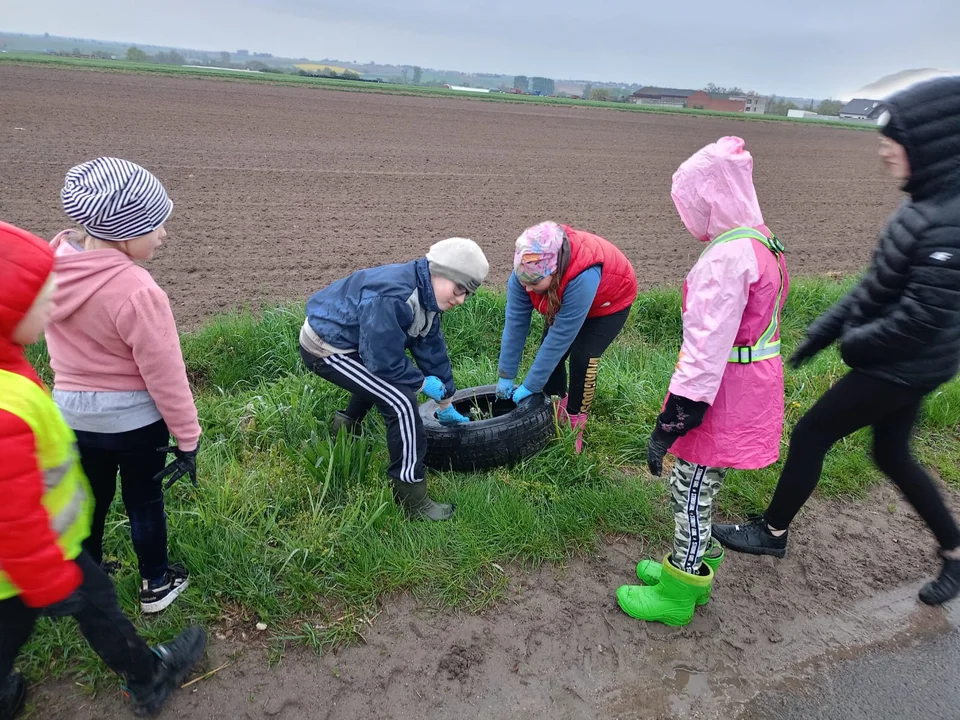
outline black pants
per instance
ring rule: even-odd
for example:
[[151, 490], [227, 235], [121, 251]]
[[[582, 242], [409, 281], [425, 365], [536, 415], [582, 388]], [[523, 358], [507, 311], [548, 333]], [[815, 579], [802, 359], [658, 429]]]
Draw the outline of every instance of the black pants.
[[162, 481], [152, 479], [166, 464], [166, 455], [156, 451], [169, 444], [169, 432], [163, 420], [132, 431], [116, 433], [99, 433], [76, 431], [81, 462], [90, 483], [95, 502], [90, 536], [84, 543], [83, 548], [97, 564], [102, 560], [102, 545], [105, 521], [115, 494], [119, 470], [122, 497], [129, 519], [133, 545], [136, 552], [141, 576], [149, 581], [163, 578], [168, 568], [167, 541], [167, 526], [163, 495]]
[[82, 633], [91, 647], [113, 671], [131, 683], [147, 683], [153, 678], [159, 658], [148, 647], [120, 608], [113, 584], [92, 558], [83, 552], [76, 560], [83, 574], [82, 584], [67, 600], [44, 609], [27, 607], [18, 596], [0, 602], [0, 684], [10, 674], [20, 650], [32, 635], [37, 620], [42, 614], [54, 617], [72, 616], [78, 623]]
[[[596, 387], [596, 378], [599, 360], [603, 353], [624, 327], [630, 311], [629, 307], [611, 315], [587, 319], [584, 323], [567, 352], [560, 360], [544, 387], [546, 395], [567, 396], [567, 412], [572, 415], [588, 412], [594, 398]], [[568, 389], [565, 363], [569, 357], [570, 364], [570, 381]], [[545, 327], [541, 343], [545, 339], [549, 331], [549, 327]]]
[[837, 382], [799, 421], [791, 437], [788, 456], [771, 504], [765, 513], [766, 520], [773, 528], [786, 529], [815, 488], [820, 478], [826, 453], [838, 440], [864, 427], [873, 426], [873, 457], [879, 469], [891, 479], [932, 531], [942, 548], [948, 550], [960, 547], [960, 530], [931, 478], [912, 455], [910, 447], [912, 433], [922, 406], [924, 392], [881, 380], [853, 371]]
[[309, 370], [351, 393], [351, 398], [347, 413], [358, 420], [362, 419], [371, 406], [376, 405], [386, 422], [388, 450], [390, 459], [388, 474], [394, 480], [411, 483], [421, 482], [425, 476], [424, 457], [426, 453], [426, 436], [419, 414], [416, 392], [389, 384], [366, 369], [357, 353], [318, 358], [301, 348], [302, 359]]

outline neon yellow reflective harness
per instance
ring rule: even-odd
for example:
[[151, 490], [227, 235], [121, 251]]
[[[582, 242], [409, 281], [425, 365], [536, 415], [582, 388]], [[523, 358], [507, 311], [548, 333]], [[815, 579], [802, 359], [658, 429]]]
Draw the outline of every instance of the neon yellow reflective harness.
[[701, 257], [718, 245], [740, 239], [752, 239], [758, 241], [773, 253], [776, 258], [780, 281], [771, 322], [755, 344], [751, 346], [734, 346], [728, 359], [730, 363], [745, 364], [771, 359], [780, 356], [781, 341], [778, 335], [779, 325], [779, 318], [784, 287], [784, 277], [780, 259], [785, 250], [784, 246], [776, 237], [768, 238], [762, 233], [752, 228], [742, 227], [730, 231], [714, 239], [702, 253]]

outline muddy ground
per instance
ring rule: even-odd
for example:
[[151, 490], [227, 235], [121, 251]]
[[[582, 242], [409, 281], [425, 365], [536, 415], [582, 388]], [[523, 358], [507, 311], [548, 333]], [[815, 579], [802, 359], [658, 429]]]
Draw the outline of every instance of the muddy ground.
[[[215, 720], [333, 720], [498, 718], [577, 720], [592, 718], [671, 720], [775, 717], [766, 711], [771, 692], [801, 690], [825, 667], [881, 647], [896, 647], [950, 630], [957, 617], [946, 609], [924, 607], [915, 596], [923, 580], [937, 568], [933, 539], [890, 486], [881, 486], [860, 503], [812, 502], [791, 528], [791, 543], [785, 560], [731, 554], [719, 572], [713, 599], [685, 629], [640, 623], [619, 612], [613, 593], [618, 584], [635, 582], [635, 561], [662, 548], [644, 548], [634, 539], [607, 539], [597, 555], [526, 574], [507, 568], [512, 580], [509, 598], [482, 615], [428, 610], [404, 595], [385, 603], [360, 643], [318, 656], [305, 649], [290, 649], [279, 665], [270, 670], [263, 642], [214, 641], [198, 674], [230, 661], [228, 668], [178, 694], [164, 717]], [[100, 720], [119, 717], [120, 692], [113, 689], [91, 699], [66, 682], [37, 687], [40, 717], [56, 720]]]
[[454, 235], [473, 237], [491, 257], [491, 282], [503, 284], [508, 276], [514, 240], [526, 226], [550, 218], [602, 234], [624, 249], [637, 268], [641, 288], [680, 282], [702, 248], [682, 228], [669, 196], [671, 174], [691, 152], [725, 134], [742, 134], [755, 155], [757, 186], [767, 222], [786, 242], [793, 274], [856, 270], [866, 261], [878, 230], [896, 202], [896, 189], [881, 175], [873, 133], [804, 125], [634, 113], [575, 107], [524, 106], [475, 101], [367, 94], [207, 80], [2, 65], [0, 69], [0, 217], [50, 238], [65, 225], [58, 194], [68, 167], [104, 153], [143, 163], [165, 182], [175, 203], [167, 246], [149, 267], [170, 295], [179, 320], [189, 328], [209, 314], [245, 304], [296, 299], [361, 266], [408, 259], [421, 253], [435, 240]]

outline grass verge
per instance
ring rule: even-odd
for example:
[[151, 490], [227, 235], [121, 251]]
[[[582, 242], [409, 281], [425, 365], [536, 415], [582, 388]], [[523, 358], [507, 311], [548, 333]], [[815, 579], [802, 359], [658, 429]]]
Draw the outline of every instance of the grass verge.
[[[321, 648], [355, 637], [365, 621], [392, 592], [413, 591], [426, 605], [483, 609], [504, 596], [509, 572], [592, 552], [600, 534], [627, 534], [643, 538], [652, 552], [663, 549], [673, 529], [665, 483], [645, 474], [645, 446], [674, 365], [681, 334], [679, 292], [658, 290], [639, 296], [625, 330], [603, 358], [585, 454], [574, 455], [572, 434], [565, 432], [541, 454], [513, 468], [474, 474], [439, 473], [428, 476], [435, 497], [458, 504], [455, 519], [439, 524], [406, 522], [393, 504], [385, 477], [386, 451], [380, 417], [368, 417], [366, 436], [357, 442], [328, 436], [328, 418], [345, 400], [343, 391], [301, 370], [296, 340], [303, 309], [294, 306], [218, 318], [182, 341], [205, 432], [200, 453], [200, 490], [183, 481], [168, 494], [171, 557], [191, 568], [192, 587], [160, 617], [138, 616], [136, 561], [121, 504], [109, 516], [105, 548], [125, 564], [116, 580], [122, 603], [151, 642], [164, 639], [189, 622], [230, 625], [255, 634], [254, 623], [267, 622], [277, 656], [289, 641]], [[444, 325], [458, 386], [466, 387], [494, 381], [505, 297], [483, 290], [474, 299], [445, 318]], [[74, 673], [93, 689], [109, 674], [80, 640], [73, 623], [44, 621], [20, 660], [31, 679]], [[921, 459], [960, 489], [960, 382], [955, 381], [931, 396], [915, 443]], [[881, 478], [868, 459], [869, 434], [859, 432], [831, 450], [819, 490], [821, 496], [857, 498]], [[843, 285], [828, 279], [800, 279], [793, 284], [782, 329], [788, 353], [806, 325], [844, 291]], [[785, 374], [788, 428], [845, 369], [835, 351], [828, 351], [802, 370]], [[720, 510], [731, 515], [762, 509], [777, 480], [779, 465], [760, 472], [731, 472], [721, 493]], [[32, 349], [32, 360], [49, 380], [44, 349]], [[537, 346], [531, 340], [524, 357], [526, 367]]]

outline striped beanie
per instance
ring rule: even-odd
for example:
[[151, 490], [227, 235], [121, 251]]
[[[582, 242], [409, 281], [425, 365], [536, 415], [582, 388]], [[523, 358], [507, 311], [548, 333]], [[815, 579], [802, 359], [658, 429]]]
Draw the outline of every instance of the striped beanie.
[[160, 181], [146, 169], [132, 162], [112, 157], [101, 157], [73, 167], [66, 175], [61, 197], [66, 214], [85, 229], [88, 234], [101, 240], [122, 241], [146, 235], [163, 225], [172, 211], [173, 204]]

